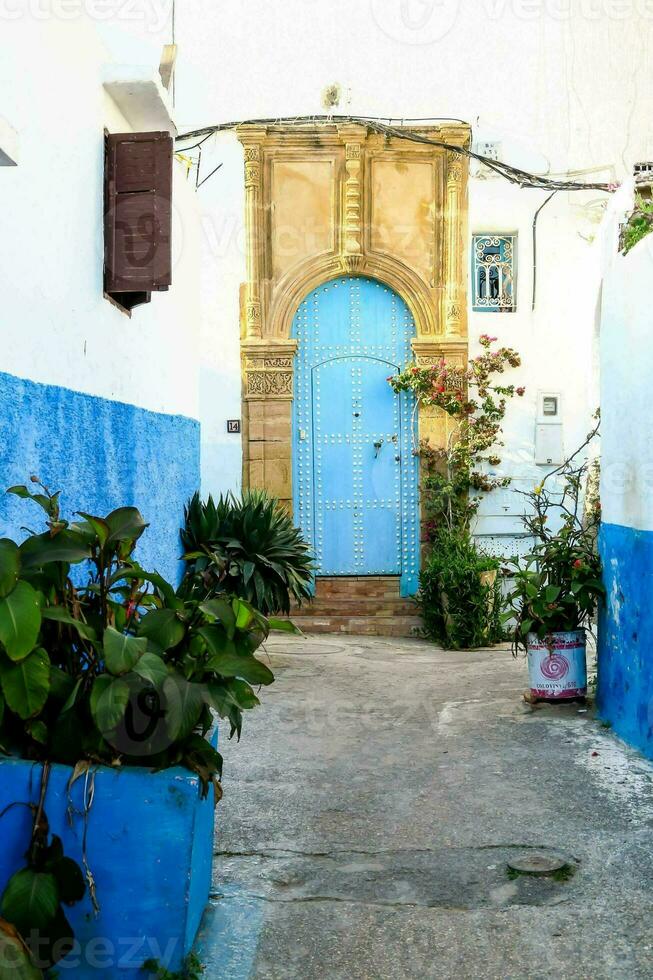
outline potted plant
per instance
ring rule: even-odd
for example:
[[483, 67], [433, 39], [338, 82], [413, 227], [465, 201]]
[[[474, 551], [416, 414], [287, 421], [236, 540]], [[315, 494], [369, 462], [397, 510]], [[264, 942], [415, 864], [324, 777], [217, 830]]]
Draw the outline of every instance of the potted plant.
[[143, 570], [133, 557], [135, 545], [147, 526], [137, 509], [124, 506], [104, 517], [81, 512], [75, 524], [61, 518], [58, 495], [40, 484], [36, 491], [20, 485], [9, 491], [41, 505], [47, 516], [47, 531], [29, 534], [23, 543], [0, 539], [0, 747], [0, 808], [3, 844], [0, 865], [0, 962], [33, 977], [58, 962], [81, 980], [98, 975], [136, 980], [145, 962], [155, 959], [171, 971], [179, 969], [192, 945], [208, 895], [211, 872], [214, 801], [219, 800], [222, 763], [213, 734], [215, 714], [229, 721], [231, 734], [241, 735], [242, 712], [259, 704], [254, 688], [274, 681], [270, 669], [254, 655], [271, 628], [294, 629], [287, 621], [268, 620], [245, 600], [209, 593], [187, 575], [177, 590], [156, 573]]
[[589, 499], [583, 510], [582, 499], [589, 465], [585, 459], [576, 466], [574, 462], [598, 431], [598, 423], [579, 450], [561, 466], [550, 472], [534, 490], [525, 494], [531, 507], [522, 520], [535, 541], [531, 551], [524, 557], [512, 560], [513, 586], [509, 597], [513, 627], [513, 652], [523, 649], [527, 652], [531, 699], [558, 699], [585, 697], [587, 688], [586, 635], [604, 591], [601, 576], [601, 564], [596, 547], [596, 536], [600, 515], [599, 499]]

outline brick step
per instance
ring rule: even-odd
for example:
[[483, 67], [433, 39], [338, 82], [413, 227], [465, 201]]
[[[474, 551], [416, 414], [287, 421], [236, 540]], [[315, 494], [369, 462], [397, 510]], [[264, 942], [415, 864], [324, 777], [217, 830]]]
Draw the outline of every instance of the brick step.
[[367, 601], [359, 597], [351, 597], [343, 598], [319, 598], [310, 603], [304, 603], [300, 608], [293, 608], [291, 616], [298, 619], [308, 616], [367, 616], [413, 616], [418, 615], [416, 604], [406, 599], [378, 599], [374, 597]]
[[382, 578], [366, 577], [334, 577], [332, 578], [318, 578], [316, 584], [316, 597], [329, 596], [329, 597], [354, 595], [369, 597], [399, 597], [400, 593], [399, 577], [386, 577]]
[[298, 620], [297, 624], [302, 631], [309, 634], [333, 634], [370, 635], [408, 637], [416, 635], [421, 626], [421, 620], [418, 616], [388, 617], [307, 616]]
[[422, 624], [414, 600], [400, 596], [400, 580], [398, 576], [371, 576], [367, 577], [345, 576], [340, 577], [319, 577], [316, 582], [316, 594], [313, 602], [291, 609], [291, 617], [301, 629], [308, 633], [344, 633], [368, 635], [413, 636]]

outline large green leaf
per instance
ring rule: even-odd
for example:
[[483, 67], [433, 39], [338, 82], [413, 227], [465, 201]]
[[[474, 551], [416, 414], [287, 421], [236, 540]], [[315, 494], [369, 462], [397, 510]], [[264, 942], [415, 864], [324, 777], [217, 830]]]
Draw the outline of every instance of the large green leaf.
[[177, 740], [185, 738], [191, 733], [198, 723], [204, 706], [204, 691], [202, 685], [189, 682], [178, 674], [170, 674], [163, 685], [163, 690], [166, 706], [166, 723], [168, 732], [171, 738]]
[[168, 676], [168, 671], [165, 663], [158, 655], [147, 650], [140, 658], [133, 669], [136, 674], [142, 678], [150, 682], [153, 686], [157, 688], [161, 686]]
[[2, 896], [1, 911], [4, 918], [15, 926], [21, 934], [26, 935], [32, 930], [47, 927], [54, 917], [59, 905], [59, 894], [57, 884], [53, 874], [25, 868], [14, 874], [10, 879]]
[[225, 677], [239, 677], [252, 684], [271, 684], [274, 680], [274, 676], [267, 666], [250, 654], [239, 653], [234, 643], [230, 641], [225, 642], [223, 631], [215, 626], [209, 626], [199, 629], [200, 633], [205, 640], [211, 654], [209, 668]]
[[5, 699], [9, 708], [25, 720], [38, 714], [47, 699], [50, 687], [50, 662], [46, 651], [41, 648], [36, 648], [25, 658], [18, 662], [13, 662], [6, 658], [0, 658], [0, 681]]
[[20, 569], [20, 564], [19, 549], [15, 542], [6, 538], [0, 539], [0, 597], [7, 596], [14, 588], [17, 582]]
[[39, 535], [34, 535], [26, 539], [20, 546], [20, 555], [22, 566], [27, 569], [41, 566], [50, 562], [59, 561], [70, 563], [77, 563], [90, 557], [91, 550], [89, 545], [82, 534], [70, 529], [64, 529], [53, 535], [47, 532]]
[[0, 640], [10, 658], [17, 661], [23, 658], [34, 648], [41, 625], [41, 614], [37, 593], [28, 582], [20, 580], [10, 594], [0, 601]]
[[236, 623], [236, 615], [230, 602], [223, 599], [210, 599], [200, 604], [200, 608], [204, 613], [212, 618], [220, 620], [224, 626], [229, 639], [233, 639], [235, 633]]
[[44, 973], [33, 964], [29, 953], [15, 927], [0, 918], [0, 962], [3, 966], [6, 980], [42, 980]]
[[122, 507], [113, 511], [106, 517], [105, 521], [109, 529], [108, 544], [130, 541], [136, 541], [142, 534], [148, 525], [136, 507]]
[[65, 702], [70, 695], [75, 685], [74, 678], [59, 667], [51, 664], [50, 671], [50, 695], [58, 701]]
[[[15, 495], [23, 499], [30, 499], [36, 502], [45, 512], [50, 517], [54, 517], [58, 512], [58, 503], [61, 490], [49, 496], [47, 494], [38, 492], [32, 492], [24, 485], [16, 485], [7, 489], [7, 493]], [[32, 482], [39, 483], [36, 479]]]
[[250, 605], [246, 602], [240, 599], [234, 599], [233, 603], [236, 616], [236, 629], [247, 630], [254, 619], [254, 612]]
[[226, 715], [229, 704], [244, 710], [252, 709], [261, 703], [248, 683], [238, 678], [231, 678], [215, 682], [209, 682], [207, 686], [207, 701], [220, 715]]
[[105, 631], [103, 644], [104, 658], [107, 670], [114, 675], [121, 675], [127, 673], [133, 669], [140, 658], [145, 653], [147, 646], [147, 641], [145, 637], [140, 638], [119, 632], [112, 627], [108, 627]]
[[296, 635], [303, 635], [302, 631], [291, 620], [272, 617], [268, 619], [268, 624], [271, 631], [287, 632]]
[[159, 648], [165, 651], [177, 645], [183, 638], [185, 634], [185, 628], [174, 609], [155, 609], [146, 614], [142, 619], [138, 628], [139, 636], [146, 637], [156, 643]]
[[104, 674], [96, 677], [91, 691], [90, 704], [91, 712], [97, 727], [102, 734], [111, 732], [121, 721], [125, 713], [129, 700], [130, 693], [128, 684], [120, 678], [114, 678]]
[[153, 572], [148, 572], [143, 569], [136, 562], [132, 562], [127, 566], [119, 567], [109, 580], [111, 586], [122, 580], [130, 581], [135, 580], [140, 580], [151, 583], [160, 593], [164, 597], [166, 604], [172, 608], [183, 608], [183, 604], [182, 600], [176, 597], [174, 589], [159, 573]]
[[98, 540], [101, 547], [103, 547], [109, 537], [111, 530], [107, 520], [79, 510], [78, 514], [85, 519], [86, 523]]
[[561, 590], [560, 586], [552, 585], [548, 585], [544, 591], [544, 596], [545, 602], [550, 603], [554, 603], [560, 594]]
[[250, 686], [243, 680], [236, 678], [227, 681], [227, 687], [231, 695], [240, 708], [245, 709], [252, 709], [261, 703]]
[[66, 609], [60, 606], [50, 606], [42, 609], [41, 612], [43, 619], [54, 621], [72, 626], [82, 638], [93, 641], [96, 637], [96, 633], [94, 629], [86, 623], [74, 618]]
[[47, 727], [43, 721], [38, 718], [27, 720], [25, 727], [31, 738], [42, 745], [46, 745], [48, 741], [48, 731]]

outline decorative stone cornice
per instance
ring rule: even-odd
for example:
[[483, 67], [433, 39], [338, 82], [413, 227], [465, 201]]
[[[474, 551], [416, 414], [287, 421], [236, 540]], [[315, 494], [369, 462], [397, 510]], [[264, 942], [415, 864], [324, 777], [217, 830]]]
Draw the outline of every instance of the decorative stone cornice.
[[245, 395], [246, 400], [259, 400], [270, 399], [291, 400], [293, 395], [293, 362], [297, 344], [296, 340], [275, 340], [254, 341], [250, 340], [242, 343], [243, 368]]
[[427, 366], [436, 363], [443, 358], [449, 365], [457, 367], [464, 367], [466, 363], [468, 354], [467, 340], [454, 341], [419, 338], [414, 338], [411, 343], [416, 363], [421, 366]]

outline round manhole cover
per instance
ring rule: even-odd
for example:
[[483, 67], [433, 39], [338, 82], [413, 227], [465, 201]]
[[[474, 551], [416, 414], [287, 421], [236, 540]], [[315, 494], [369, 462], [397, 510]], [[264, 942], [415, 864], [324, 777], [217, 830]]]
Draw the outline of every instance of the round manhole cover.
[[535, 875], [550, 875], [566, 867], [567, 862], [563, 858], [547, 854], [535, 853], [533, 854], [526, 854], [518, 856], [508, 862], [508, 867], [514, 871], [524, 874]]

